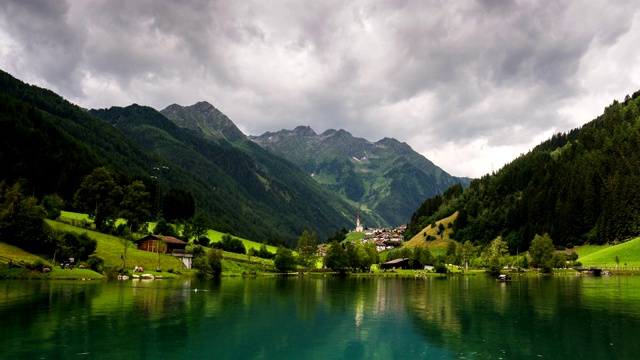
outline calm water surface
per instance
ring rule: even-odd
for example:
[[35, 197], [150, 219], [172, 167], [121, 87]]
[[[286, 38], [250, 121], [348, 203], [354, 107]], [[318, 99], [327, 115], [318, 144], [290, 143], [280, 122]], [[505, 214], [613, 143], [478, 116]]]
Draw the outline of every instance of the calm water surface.
[[517, 278], [507, 285], [484, 276], [439, 278], [225, 278], [219, 281], [171, 280], [111, 282], [103, 281], [0, 281], [0, 359], [401, 359], [405, 358], [440, 359], [634, 359], [640, 358], [640, 277], [561, 277]]

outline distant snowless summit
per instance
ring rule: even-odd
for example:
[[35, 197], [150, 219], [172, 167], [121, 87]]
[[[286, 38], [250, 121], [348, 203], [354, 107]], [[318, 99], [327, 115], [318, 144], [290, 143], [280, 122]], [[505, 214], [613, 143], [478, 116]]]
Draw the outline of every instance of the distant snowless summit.
[[404, 143], [392, 138], [384, 138], [374, 143], [364, 139], [355, 137], [345, 130], [330, 129], [318, 135], [314, 130], [307, 126], [299, 126], [294, 129], [269, 132], [259, 136], [249, 136], [249, 138], [271, 152], [297, 164], [317, 181], [333, 190], [348, 200], [358, 204], [365, 214], [369, 211], [378, 214], [388, 225], [396, 226], [407, 222], [411, 215], [425, 199], [440, 194], [449, 187], [459, 183], [466, 187], [472, 179], [452, 176]]

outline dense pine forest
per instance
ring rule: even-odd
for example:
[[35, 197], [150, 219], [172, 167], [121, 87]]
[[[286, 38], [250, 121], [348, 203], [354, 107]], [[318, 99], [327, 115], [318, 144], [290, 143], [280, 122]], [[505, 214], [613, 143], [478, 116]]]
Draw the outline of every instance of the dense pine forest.
[[474, 180], [464, 192], [459, 189], [452, 189], [439, 196], [426, 200], [413, 215], [409, 225], [408, 238], [416, 234], [434, 221], [458, 211], [458, 216], [453, 225], [455, 239], [461, 242], [470, 241], [476, 245], [485, 245], [500, 235], [507, 242], [512, 253], [527, 250], [535, 235], [548, 233], [556, 246], [576, 245], [585, 243], [598, 244], [622, 241], [640, 235], [640, 121], [640, 90], [631, 96], [627, 95], [624, 102], [614, 101], [601, 116], [579, 128], [566, 133], [558, 134], [506, 165], [496, 173]]

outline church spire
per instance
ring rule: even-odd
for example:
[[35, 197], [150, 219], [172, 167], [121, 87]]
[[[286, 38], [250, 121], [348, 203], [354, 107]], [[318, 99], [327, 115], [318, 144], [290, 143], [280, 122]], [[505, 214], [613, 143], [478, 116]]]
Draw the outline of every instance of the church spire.
[[363, 232], [363, 226], [361, 224], [360, 219], [360, 215], [358, 212], [356, 220], [356, 225], [355, 232]]

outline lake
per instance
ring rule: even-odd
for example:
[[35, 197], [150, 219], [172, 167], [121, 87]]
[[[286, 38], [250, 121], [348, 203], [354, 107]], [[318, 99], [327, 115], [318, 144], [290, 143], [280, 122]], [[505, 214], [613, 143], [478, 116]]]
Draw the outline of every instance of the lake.
[[498, 283], [492, 278], [480, 275], [434, 278], [356, 277], [224, 278], [220, 280], [78, 281], [0, 281], [0, 359], [394, 359], [411, 358], [448, 359], [638, 359], [638, 330], [640, 326], [640, 276], [604, 277], [577, 277], [571, 276], [515, 277], [511, 283]]

